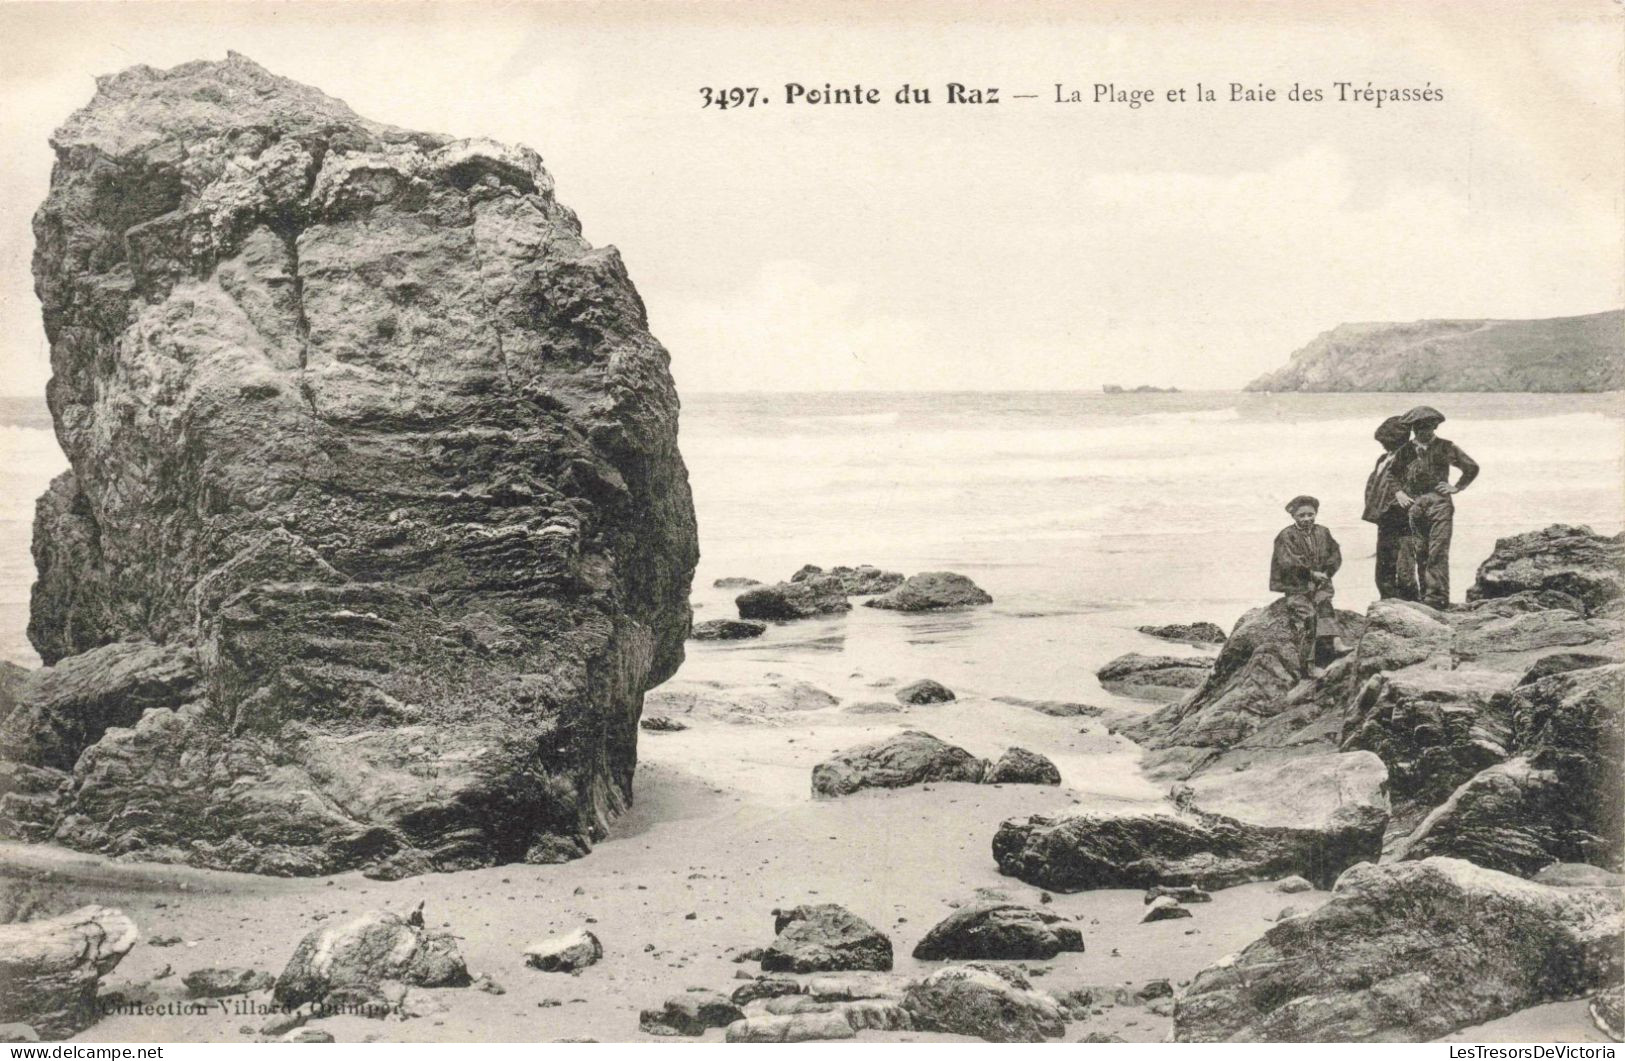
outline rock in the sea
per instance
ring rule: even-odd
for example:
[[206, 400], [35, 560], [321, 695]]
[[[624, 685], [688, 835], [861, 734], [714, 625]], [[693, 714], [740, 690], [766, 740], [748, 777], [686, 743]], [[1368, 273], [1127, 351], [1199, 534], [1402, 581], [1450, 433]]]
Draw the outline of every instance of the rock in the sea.
[[760, 964], [764, 971], [800, 973], [853, 970], [891, 970], [893, 962], [892, 944], [888, 937], [866, 921], [837, 904], [825, 903], [798, 906], [788, 911], [775, 911], [776, 938], [764, 951]]
[[989, 766], [982, 779], [985, 784], [1025, 784], [1060, 785], [1061, 777], [1058, 768], [1046, 757], [1019, 747], [1011, 747]]
[[97, 906], [88, 906], [48, 919], [0, 925], [0, 1023], [27, 1024], [38, 1036], [50, 1040], [66, 1039], [94, 1023], [99, 1017], [96, 1000], [101, 978], [110, 973], [135, 944], [139, 934], [135, 924], [119, 910]]
[[382, 982], [393, 981], [417, 987], [466, 987], [472, 982], [453, 934], [424, 928], [419, 917], [404, 919], [392, 913], [374, 910], [336, 924], [311, 931], [302, 940], [274, 986], [275, 1001], [285, 1007], [296, 1007], [308, 1002], [322, 1002], [335, 992], [365, 997], [376, 995]]
[[667, 998], [661, 1008], [641, 1011], [639, 1030], [656, 1035], [700, 1036], [709, 1028], [723, 1028], [745, 1016], [740, 1006], [726, 997], [710, 991], [696, 989]]
[[646, 731], [655, 732], [679, 732], [689, 729], [687, 724], [663, 715], [644, 716], [640, 721], [640, 728]]
[[1465, 858], [1484, 866], [1526, 876], [1553, 862], [1586, 862], [1616, 872], [1625, 870], [1625, 781], [1619, 764], [1625, 760], [1625, 663], [1558, 672], [1516, 688], [1505, 700], [1509, 722], [1511, 759], [1486, 768], [1463, 783], [1394, 849], [1394, 858], [1403, 860], [1442, 855]]
[[1059, 891], [1186, 884], [1212, 888], [1299, 874], [1327, 886], [1349, 865], [1379, 857], [1389, 809], [1385, 791], [1386, 771], [1374, 754], [1363, 752], [1307, 758], [1271, 767], [1199, 778], [1179, 790], [1177, 804], [1166, 813], [1146, 812], [1118, 815], [1088, 812], [1056, 817], [1040, 816], [1004, 821], [993, 839], [993, 854], [1001, 872], [1033, 885]]
[[694, 624], [690, 636], [694, 640], [743, 640], [761, 636], [766, 631], [766, 624], [761, 622], [745, 620], [713, 619]]
[[1610, 537], [1596, 534], [1589, 527], [1554, 524], [1544, 529], [1499, 539], [1492, 554], [1480, 565], [1475, 581], [1466, 594], [1468, 601], [1509, 596], [1522, 592], [1553, 590], [1573, 597], [1591, 614], [1601, 610], [1625, 596], [1625, 534]]
[[781, 621], [802, 619], [847, 612], [852, 608], [839, 582], [831, 578], [815, 576], [799, 582], [759, 586], [750, 589], [736, 597], [735, 601], [740, 619]]
[[[98, 80], [95, 97], [55, 133], [51, 191], [35, 217], [34, 273], [54, 370], [47, 400], [70, 467], [38, 502], [30, 638], [51, 670], [37, 681], [73, 687], [3, 743], [75, 768], [58, 840], [81, 848], [260, 873], [311, 874], [363, 867], [410, 848], [441, 869], [521, 860], [534, 845], [566, 837], [581, 851], [630, 800], [641, 695], [677, 671], [690, 622], [689, 587], [697, 552], [692, 502], [677, 444], [678, 405], [667, 362], [616, 250], [590, 246], [533, 150], [398, 129], [361, 119], [343, 103], [235, 56], [159, 70], [143, 65]], [[137, 676], [120, 653], [153, 659]]]
[[193, 971], [183, 976], [182, 981], [187, 990], [188, 998], [216, 998], [259, 991], [272, 988], [276, 981], [275, 977], [264, 971], [238, 967], [212, 967]]
[[1424, 1041], [1546, 1001], [1576, 997], [1619, 982], [1622, 972], [1622, 896], [1616, 889], [1553, 889], [1455, 859], [1431, 858], [1424, 861], [1353, 867], [1340, 878], [1330, 901], [1313, 912], [1276, 923], [1261, 939], [1200, 973], [1179, 997], [1175, 1013], [1175, 1038], [1180, 1041]]
[[736, 576], [716, 578], [713, 583], [714, 588], [747, 588], [762, 585], [761, 581], [753, 578]]
[[949, 572], [924, 572], [909, 577], [896, 587], [882, 595], [862, 602], [868, 607], [897, 611], [916, 612], [975, 606], [992, 603], [993, 598], [967, 577]]
[[822, 576], [834, 579], [848, 595], [863, 596], [883, 593], [895, 588], [905, 580], [901, 573], [882, 570], [871, 565], [859, 565], [855, 567], [837, 566], [827, 572], [815, 565], [806, 565], [791, 576], [791, 582], [801, 582], [817, 576]]
[[1180, 700], [1207, 681], [1215, 662], [1207, 657], [1148, 656], [1138, 653], [1128, 653], [1110, 661], [1095, 673], [1103, 688], [1120, 695], [1162, 702]]
[[921, 679], [903, 686], [894, 691], [894, 695], [900, 703], [915, 705], [925, 705], [956, 700], [955, 692], [940, 683], [930, 679]]
[[533, 943], [526, 947], [524, 954], [526, 965], [545, 972], [558, 972], [571, 973], [592, 965], [602, 958], [604, 951], [601, 943], [595, 934], [585, 928], [581, 928], [563, 936]]
[[1196, 645], [1221, 645], [1226, 639], [1226, 634], [1222, 627], [1210, 622], [1196, 622], [1188, 624], [1171, 624], [1159, 626], [1144, 625], [1137, 627], [1138, 631], [1160, 639]]
[[923, 960], [970, 959], [1049, 959], [1064, 951], [1084, 951], [1084, 941], [1078, 928], [1059, 915], [1019, 904], [1004, 902], [975, 902], [962, 907], [932, 928], [914, 949], [912, 957]]
[[815, 796], [832, 797], [848, 795], [865, 788], [894, 788], [934, 781], [960, 781], [977, 784], [983, 780], [988, 764], [964, 749], [947, 743], [923, 731], [909, 730], [891, 737], [851, 749], [816, 765], [812, 772], [812, 791]]
[[1163, 895], [1154, 899], [1147, 905], [1141, 918], [1141, 922], [1150, 922], [1193, 917], [1192, 912], [1184, 907], [1178, 900], [1169, 895]]
[[1058, 1003], [1050, 995], [1033, 989], [1031, 983], [1016, 968], [973, 962], [940, 968], [909, 988], [902, 1003], [918, 1029], [973, 1036], [991, 1042], [1039, 1042], [1064, 1034], [1064, 1017]]

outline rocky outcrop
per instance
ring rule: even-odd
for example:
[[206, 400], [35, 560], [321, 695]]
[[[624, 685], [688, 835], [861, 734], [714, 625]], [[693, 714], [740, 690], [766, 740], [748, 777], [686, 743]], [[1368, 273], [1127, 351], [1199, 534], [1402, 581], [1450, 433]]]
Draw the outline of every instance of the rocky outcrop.
[[1096, 676], [1103, 688], [1119, 695], [1161, 702], [1179, 701], [1206, 682], [1214, 668], [1214, 660], [1204, 657], [1149, 656], [1138, 653], [1128, 653], [1112, 660], [1096, 671]]
[[644, 710], [648, 713], [675, 718], [712, 718], [731, 723], [752, 724], [776, 724], [797, 713], [825, 709], [839, 704], [839, 698], [807, 682], [771, 676], [762, 682], [747, 684], [680, 678], [666, 683], [646, 696]]
[[1214, 623], [1202, 621], [1188, 624], [1142, 625], [1137, 627], [1138, 631], [1159, 639], [1202, 646], [1222, 644], [1227, 639], [1223, 628]]
[[752, 588], [734, 598], [740, 619], [755, 620], [787, 621], [843, 613], [852, 609], [840, 582], [832, 578], [813, 576], [798, 582], [784, 582]]
[[1200, 973], [1175, 1003], [1175, 1039], [1182, 1041], [1424, 1041], [1546, 1001], [1579, 997], [1620, 981], [1622, 956], [1622, 896], [1616, 888], [1549, 888], [1454, 859], [1431, 858], [1424, 861], [1354, 867], [1341, 877], [1330, 900], [1314, 911], [1276, 923], [1261, 939]]
[[1526, 876], [1556, 862], [1588, 863], [1616, 872], [1625, 869], [1625, 786], [1619, 765], [1625, 761], [1625, 665], [1618, 664], [1554, 673], [1522, 685], [1497, 701], [1509, 719], [1511, 759], [1488, 767], [1464, 782], [1400, 844], [1393, 855], [1400, 860], [1446, 855], [1468, 859], [1480, 865]]
[[320, 1003], [339, 992], [347, 1001], [366, 1002], [379, 996], [380, 985], [389, 980], [420, 987], [467, 987], [471, 980], [453, 934], [425, 929], [420, 915], [404, 919], [390, 912], [372, 910], [336, 925], [314, 929], [302, 939], [274, 987], [275, 1002], [290, 1009], [308, 1003]]
[[137, 928], [120, 910], [88, 905], [70, 913], [43, 920], [0, 925], [0, 1023], [16, 1023], [30, 1026], [38, 1037], [51, 1040], [66, 1039], [98, 1020], [96, 999], [101, 978], [111, 973], [139, 938]]
[[911, 612], [931, 611], [976, 606], [992, 603], [993, 598], [967, 577], [951, 572], [923, 572], [909, 577], [889, 592], [863, 602], [866, 607]]
[[910, 987], [902, 1003], [918, 1029], [973, 1036], [989, 1042], [1039, 1042], [1064, 1034], [1064, 1015], [1054, 997], [1035, 989], [1017, 968], [975, 962], [941, 968]]
[[800, 973], [858, 970], [888, 971], [892, 968], [893, 956], [891, 940], [871, 924], [837, 904], [826, 903], [797, 906], [788, 911], [775, 911], [776, 938], [763, 952], [761, 967], [764, 971]]
[[1379, 857], [1390, 808], [1385, 791], [1386, 771], [1374, 754], [1362, 752], [1311, 757], [1267, 768], [1204, 776], [1174, 790], [1174, 805], [1166, 811], [1113, 815], [1093, 812], [1006, 820], [996, 832], [991, 849], [1001, 872], [1040, 887], [1067, 892], [1100, 888], [1144, 888], [1157, 884], [1193, 884], [1209, 889], [1297, 874], [1328, 887], [1347, 866]]
[[690, 634], [690, 639], [706, 641], [752, 639], [760, 636], [766, 631], [766, 625], [761, 622], [742, 620], [714, 619], [694, 624]]
[[904, 577], [901, 573], [882, 570], [870, 565], [859, 565], [855, 567], [837, 566], [828, 571], [814, 565], [806, 565], [791, 576], [791, 582], [802, 582], [814, 577], [823, 576], [835, 580], [846, 594], [854, 596], [874, 595], [888, 592], [904, 582]]
[[920, 960], [975, 959], [1048, 960], [1063, 952], [1080, 952], [1084, 950], [1084, 941], [1078, 928], [1060, 916], [1031, 907], [1009, 902], [984, 901], [965, 905], [932, 928], [914, 949], [913, 957]]
[[30, 637], [47, 664], [33, 708], [7, 719], [6, 747], [75, 770], [58, 839], [84, 848], [260, 872], [323, 873], [389, 859], [442, 869], [583, 851], [630, 799], [641, 696], [682, 661], [697, 544], [667, 361], [615, 250], [590, 247], [532, 150], [397, 129], [361, 119], [339, 102], [234, 56], [160, 71], [140, 66], [99, 81], [95, 98], [57, 131], [51, 192], [35, 218], [34, 274], [52, 354], [49, 406], [70, 467], [38, 502]]
[[910, 730], [897, 735], [857, 747], [816, 765], [812, 772], [812, 790], [815, 796], [832, 797], [848, 795], [866, 788], [896, 788], [928, 782], [955, 781], [980, 783], [989, 764], [964, 749], [947, 743], [924, 731]]
[[1625, 389], [1625, 360], [1618, 340], [1625, 323], [1625, 310], [1583, 316], [1528, 320], [1427, 320], [1405, 323], [1341, 324], [1292, 354], [1288, 365], [1248, 383], [1248, 391], [1523, 392], [1600, 392]]
[[1570, 596], [1589, 613], [1599, 612], [1625, 596], [1625, 533], [1609, 537], [1597, 534], [1588, 527], [1555, 524], [1541, 530], [1499, 539], [1492, 554], [1479, 567], [1474, 584], [1467, 592], [1468, 601], [1512, 596], [1519, 593], [1550, 591]]

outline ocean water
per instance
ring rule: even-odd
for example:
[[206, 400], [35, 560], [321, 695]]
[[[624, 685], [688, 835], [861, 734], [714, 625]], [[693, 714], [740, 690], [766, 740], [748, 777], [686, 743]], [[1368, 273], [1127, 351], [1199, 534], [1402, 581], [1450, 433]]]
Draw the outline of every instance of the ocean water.
[[[1110, 396], [1096, 393], [687, 395], [680, 438], [695, 497], [702, 553], [693, 596], [697, 619], [734, 616], [733, 593], [710, 585], [719, 576], [785, 579], [801, 565], [872, 564], [904, 572], [945, 569], [967, 574], [995, 597], [992, 606], [948, 614], [910, 616], [859, 607], [842, 617], [777, 625], [756, 642], [691, 645], [681, 678], [750, 681], [771, 673], [805, 678], [848, 698], [883, 698], [871, 682], [930, 676], [968, 693], [1105, 702], [1092, 672], [1121, 652], [1187, 653], [1134, 631], [1141, 623], [1210, 620], [1227, 627], [1247, 609], [1266, 603], [1270, 540], [1289, 520], [1282, 506], [1300, 492], [1322, 499], [1321, 520], [1341, 542], [1346, 563], [1336, 580], [1338, 605], [1361, 610], [1373, 597], [1374, 527], [1359, 521], [1365, 478], [1380, 450], [1371, 433], [1383, 417], [1426, 401], [1450, 416], [1441, 430], [1482, 464], [1482, 476], [1459, 498], [1451, 578], [1458, 601], [1496, 538], [1556, 522], [1583, 523], [1612, 534], [1625, 522], [1625, 407], [1616, 395], [1256, 395], [1221, 392]], [[24, 635], [33, 570], [28, 546], [34, 499], [65, 463], [37, 404], [0, 403], [0, 656], [37, 664]]]

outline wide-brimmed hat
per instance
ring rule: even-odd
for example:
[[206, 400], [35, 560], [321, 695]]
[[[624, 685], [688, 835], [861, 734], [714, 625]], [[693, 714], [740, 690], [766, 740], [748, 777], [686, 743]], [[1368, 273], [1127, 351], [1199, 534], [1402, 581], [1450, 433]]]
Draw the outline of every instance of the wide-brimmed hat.
[[1402, 416], [1402, 423], [1408, 427], [1412, 427], [1430, 422], [1436, 424], [1444, 422], [1447, 418], [1436, 409], [1425, 405], [1414, 408]]
[[1386, 443], [1390, 441], [1403, 442], [1409, 438], [1409, 429], [1404, 422], [1405, 418], [1401, 414], [1387, 417], [1376, 430], [1373, 437], [1378, 441]]
[[1314, 509], [1317, 513], [1320, 506], [1318, 499], [1308, 495], [1300, 495], [1291, 500], [1286, 506], [1286, 510], [1290, 513], [1294, 513], [1300, 508], [1306, 505]]

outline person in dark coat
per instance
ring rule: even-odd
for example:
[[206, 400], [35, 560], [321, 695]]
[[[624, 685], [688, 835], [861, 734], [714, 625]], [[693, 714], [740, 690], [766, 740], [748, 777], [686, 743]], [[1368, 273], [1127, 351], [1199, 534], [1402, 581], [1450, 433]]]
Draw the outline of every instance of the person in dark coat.
[[[1451, 441], [1437, 437], [1436, 428], [1446, 418], [1432, 407], [1420, 406], [1406, 413], [1402, 421], [1413, 435], [1395, 458], [1402, 466], [1395, 498], [1406, 509], [1419, 571], [1422, 603], [1441, 609], [1449, 607], [1449, 551], [1453, 528], [1454, 504], [1452, 496], [1467, 487], [1479, 474], [1479, 465]], [[1452, 466], [1461, 472], [1456, 482], [1451, 485], [1448, 475]]]
[[1326, 662], [1346, 650], [1337, 642], [1338, 626], [1332, 603], [1334, 592], [1332, 578], [1342, 563], [1338, 544], [1326, 528], [1316, 524], [1320, 502], [1311, 496], [1300, 495], [1286, 505], [1294, 521], [1275, 537], [1271, 563], [1269, 589], [1283, 594], [1299, 658], [1300, 673], [1305, 676], [1318, 675], [1317, 663]]
[[1411, 536], [1407, 508], [1396, 498], [1403, 466], [1398, 459], [1411, 434], [1400, 415], [1388, 417], [1377, 429], [1374, 437], [1384, 448], [1366, 482], [1363, 520], [1377, 525], [1375, 580], [1381, 599], [1418, 600], [1419, 592], [1416, 552]]

